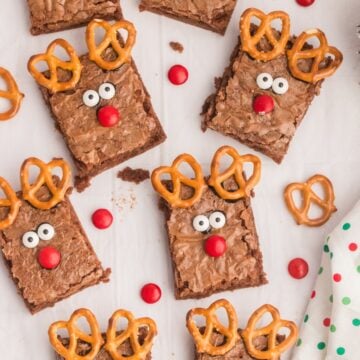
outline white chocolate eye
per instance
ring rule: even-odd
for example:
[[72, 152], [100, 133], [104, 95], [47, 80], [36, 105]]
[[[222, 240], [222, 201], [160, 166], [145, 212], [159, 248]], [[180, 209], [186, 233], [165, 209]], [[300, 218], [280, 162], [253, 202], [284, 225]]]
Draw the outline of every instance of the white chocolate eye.
[[265, 90], [270, 89], [273, 84], [273, 77], [268, 73], [262, 73], [257, 76], [257, 80], [256, 81], [259, 88]]
[[99, 103], [100, 99], [99, 94], [94, 90], [87, 90], [83, 95], [83, 102], [86, 106], [90, 107], [94, 107], [95, 106]]
[[219, 211], [214, 211], [214, 212], [210, 214], [209, 219], [210, 224], [212, 228], [219, 229], [226, 225], [226, 219], [225, 214]]
[[38, 234], [34, 231], [29, 231], [25, 233], [24, 233], [22, 237], [22, 242], [25, 247], [30, 248], [35, 248], [39, 243], [39, 238]]
[[204, 232], [208, 230], [210, 225], [209, 220], [205, 215], [197, 215], [193, 220], [193, 227], [195, 230], [200, 232]]
[[38, 235], [41, 240], [46, 240], [46, 241], [50, 240], [54, 237], [55, 233], [55, 230], [53, 226], [47, 223], [43, 223], [38, 227], [37, 232]]
[[104, 83], [99, 87], [98, 92], [99, 94], [102, 99], [108, 100], [112, 99], [115, 95], [116, 90], [115, 86], [111, 83]]
[[278, 78], [276, 78], [273, 82], [272, 88], [275, 93], [281, 95], [285, 94], [288, 90], [289, 89], [289, 85], [287, 79], [280, 77]]

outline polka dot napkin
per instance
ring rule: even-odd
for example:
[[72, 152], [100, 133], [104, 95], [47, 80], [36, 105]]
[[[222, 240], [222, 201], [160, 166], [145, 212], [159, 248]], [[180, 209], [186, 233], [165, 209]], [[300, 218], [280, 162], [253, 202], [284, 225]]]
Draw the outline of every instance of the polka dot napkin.
[[323, 247], [323, 252], [321, 266], [318, 272], [318, 277], [305, 314], [299, 338], [293, 354], [292, 360], [331, 360], [335, 359], [352, 360], [360, 359], [360, 224], [360, 202], [358, 202], [354, 209], [350, 212], [341, 224], [327, 238]]

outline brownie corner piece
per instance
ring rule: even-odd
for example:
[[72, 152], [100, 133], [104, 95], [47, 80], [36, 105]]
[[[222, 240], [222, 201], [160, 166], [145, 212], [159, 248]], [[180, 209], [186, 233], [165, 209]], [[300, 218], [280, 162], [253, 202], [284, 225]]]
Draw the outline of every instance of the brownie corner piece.
[[[165, 200], [160, 200], [160, 208], [164, 211], [174, 274], [175, 295], [176, 299], [202, 298], [218, 292], [242, 288], [259, 286], [267, 283], [266, 275], [263, 270], [263, 262], [250, 201], [250, 197], [231, 202], [226, 201], [217, 196], [211, 188], [207, 187], [199, 201], [189, 208], [172, 208]], [[226, 218], [226, 225], [219, 230], [212, 230], [206, 233], [202, 233], [193, 229], [193, 219], [199, 215], [209, 216], [216, 211], [222, 212]], [[217, 258], [210, 257], [205, 251], [204, 247], [206, 240], [212, 235], [219, 235], [225, 239], [227, 246], [226, 252], [221, 256]]]
[[149, 11], [157, 14], [162, 15], [187, 23], [224, 35], [225, 33], [235, 7], [237, 0], [227, 0], [203, 1], [195, 2], [191, 0], [182, 0], [175, 2], [171, 0], [142, 0], [139, 6], [140, 11]]
[[[101, 264], [87, 237], [71, 204], [70, 200], [66, 197], [63, 201], [50, 210], [38, 210], [24, 200], [14, 223], [6, 229], [0, 231], [0, 249], [11, 276], [18, 289], [18, 291], [31, 313], [35, 313], [45, 308], [53, 306], [59, 301], [68, 297], [90, 286], [109, 281], [110, 269], [104, 269]], [[51, 269], [47, 269], [40, 259], [42, 252], [45, 257], [45, 253], [48, 248], [60, 255], [59, 265]], [[47, 230], [54, 233], [48, 240], [43, 240], [40, 234], [41, 228], [45, 225]], [[48, 190], [43, 186], [38, 193], [40, 199], [48, 195]], [[22, 200], [22, 195], [20, 191], [17, 196]], [[37, 246], [28, 246], [32, 243]], [[5, 209], [0, 209], [2, 213]]]
[[[315, 96], [319, 94], [321, 82], [314, 84], [304, 82], [293, 77], [290, 72], [285, 54], [267, 62], [256, 61], [241, 49], [240, 41], [236, 46], [230, 58], [230, 64], [225, 70], [222, 77], [215, 80], [215, 93], [207, 98], [203, 107], [203, 113], [202, 127], [204, 131], [209, 128], [222, 134], [233, 138], [255, 150], [261, 152], [276, 162], [281, 163], [288, 150], [291, 141], [295, 134]], [[270, 90], [261, 90], [257, 84], [257, 77], [263, 73], [269, 73], [273, 79], [284, 78], [288, 81], [289, 89], [285, 94], [281, 95]], [[269, 95], [273, 98], [275, 106], [273, 111], [265, 114], [256, 114], [253, 108], [253, 104], [256, 97], [263, 94]]]
[[122, 18], [122, 12], [120, 6], [119, 0], [85, 0], [80, 2], [78, 1], [65, 0], [60, 2], [56, 0], [27, 0], [30, 13], [30, 18], [31, 26], [30, 30], [33, 35], [37, 35], [71, 29], [85, 25], [92, 20], [96, 18], [107, 20], [117, 20]]

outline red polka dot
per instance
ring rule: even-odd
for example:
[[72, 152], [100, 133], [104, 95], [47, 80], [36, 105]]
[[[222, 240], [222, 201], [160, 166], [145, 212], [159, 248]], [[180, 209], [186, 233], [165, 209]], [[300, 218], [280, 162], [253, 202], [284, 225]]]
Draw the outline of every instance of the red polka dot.
[[342, 276], [341, 275], [337, 273], [338, 274], [334, 274], [333, 276], [333, 280], [336, 282], [340, 282], [342, 280]]
[[311, 294], [311, 299], [315, 298], [316, 294], [316, 292], [314, 289]]
[[355, 243], [350, 243], [348, 247], [350, 251], [356, 251], [358, 249], [358, 245]]
[[326, 318], [323, 320], [323, 324], [325, 327], [329, 327], [331, 323], [331, 322], [330, 318]]

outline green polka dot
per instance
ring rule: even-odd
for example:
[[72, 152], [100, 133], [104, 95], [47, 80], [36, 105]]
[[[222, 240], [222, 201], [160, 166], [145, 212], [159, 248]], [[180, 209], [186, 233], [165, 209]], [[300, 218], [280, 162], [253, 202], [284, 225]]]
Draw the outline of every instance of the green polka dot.
[[359, 272], [360, 274], [360, 265], [358, 266], [357, 267], [357, 272]]
[[326, 345], [324, 342], [320, 342], [317, 344], [317, 348], [320, 350], [321, 350], [325, 349]]
[[351, 303], [351, 299], [348, 297], [343, 297], [342, 302], [344, 305], [349, 305]]
[[352, 324], [355, 326], [360, 326], [360, 319], [356, 318], [354, 320], [353, 318]]
[[333, 252], [330, 252], [330, 259], [334, 258], [333, 257]]
[[330, 332], [332, 332], [332, 333], [336, 332], [336, 326], [332, 324], [330, 327]]
[[346, 230], [345, 231], [350, 229], [351, 225], [350, 223], [345, 223], [342, 228], [344, 229], [342, 230]]
[[345, 348], [341, 347], [338, 347], [336, 351], [338, 355], [344, 355], [345, 353]]
[[318, 272], [318, 276], [319, 275], [323, 273], [323, 267], [320, 267]]
[[297, 347], [301, 346], [302, 342], [302, 340], [303, 339], [299, 338], [296, 345]]
[[307, 313], [304, 317], [304, 323], [308, 322], [309, 318], [309, 316]]
[[333, 295], [330, 295], [329, 300], [332, 304], [333, 302]]
[[323, 250], [325, 250], [323, 251], [327, 253], [331, 250], [329, 250], [329, 246], [328, 245], [324, 245]]

